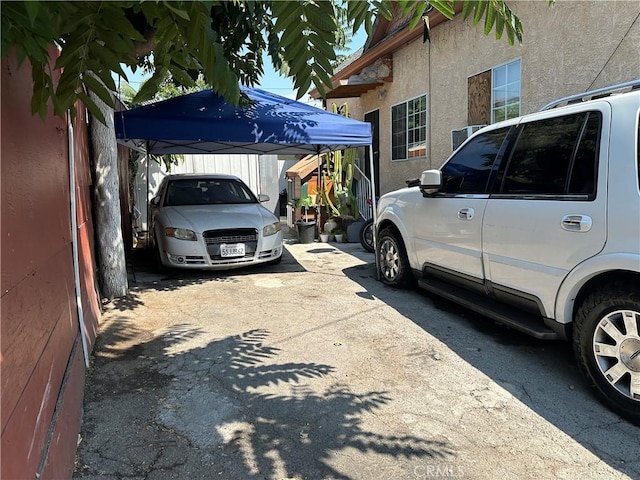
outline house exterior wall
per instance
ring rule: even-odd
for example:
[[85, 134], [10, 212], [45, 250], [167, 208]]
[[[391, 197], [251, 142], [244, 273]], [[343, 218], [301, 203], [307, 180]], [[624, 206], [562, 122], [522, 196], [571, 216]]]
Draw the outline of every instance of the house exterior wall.
[[[440, 167], [451, 153], [451, 130], [468, 126], [468, 78], [510, 61], [521, 59], [521, 114], [533, 113], [550, 101], [568, 95], [640, 78], [640, 56], [637, 49], [640, 44], [640, 3], [636, 1], [621, 1], [611, 2], [558, 0], [552, 8], [546, 2], [530, 1], [509, 2], [509, 6], [520, 18], [524, 27], [523, 45], [509, 46], [505, 37], [497, 41], [493, 34], [485, 36], [480, 25], [475, 26], [460, 15], [433, 28], [431, 43], [425, 43], [419, 38], [393, 52], [393, 81], [366, 93], [358, 99], [344, 99], [351, 104], [350, 111], [368, 112], [380, 108], [380, 172], [382, 193], [404, 186], [405, 179], [418, 177], [423, 169]], [[391, 106], [423, 94], [427, 94], [427, 157], [391, 162]]]
[[[78, 321], [72, 257], [68, 149], [68, 129], [65, 121], [49, 114], [44, 121], [30, 113], [31, 73], [27, 61], [18, 69], [15, 56], [11, 55], [1, 61], [1, 221], [2, 225], [0, 299], [2, 314], [0, 351], [2, 450], [0, 478], [70, 478], [73, 471], [75, 451], [80, 424], [85, 370]], [[90, 348], [95, 338], [100, 310], [95, 281], [87, 135], [82, 108], [74, 123], [77, 142], [74, 147], [77, 165], [79, 271], [84, 312], [84, 329], [88, 336]]]

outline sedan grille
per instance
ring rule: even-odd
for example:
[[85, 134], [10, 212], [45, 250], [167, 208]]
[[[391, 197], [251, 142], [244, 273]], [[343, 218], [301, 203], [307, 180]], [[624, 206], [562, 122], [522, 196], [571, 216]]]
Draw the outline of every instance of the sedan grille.
[[258, 236], [258, 232], [256, 229], [245, 228], [241, 229], [210, 230], [203, 232], [203, 236], [207, 245], [219, 244], [244, 243], [257, 242]]
[[[207, 250], [211, 260], [215, 263], [226, 264], [234, 264], [253, 261], [256, 253], [258, 241], [258, 233], [257, 229], [244, 228], [240, 229], [231, 229], [211, 230], [203, 232], [203, 236], [207, 245]], [[221, 254], [221, 246], [224, 244], [244, 244], [244, 256], [230, 257], [223, 257]]]

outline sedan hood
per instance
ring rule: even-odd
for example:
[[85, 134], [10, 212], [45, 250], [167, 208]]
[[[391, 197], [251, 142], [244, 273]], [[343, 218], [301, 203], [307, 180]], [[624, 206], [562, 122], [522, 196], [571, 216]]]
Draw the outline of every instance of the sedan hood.
[[274, 215], [261, 205], [257, 204], [227, 204], [219, 205], [175, 206], [162, 208], [162, 214], [165, 218], [163, 223], [168, 227], [187, 228], [199, 233], [207, 230], [233, 228], [255, 228], [260, 230], [266, 225], [279, 221]]

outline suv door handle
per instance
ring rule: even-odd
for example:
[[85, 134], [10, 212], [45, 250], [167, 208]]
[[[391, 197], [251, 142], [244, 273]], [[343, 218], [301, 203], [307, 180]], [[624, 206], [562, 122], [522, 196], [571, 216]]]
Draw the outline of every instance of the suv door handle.
[[475, 213], [473, 208], [464, 208], [459, 210], [457, 215], [459, 219], [468, 220], [472, 220], [474, 217]]
[[582, 232], [586, 232], [590, 230], [592, 226], [593, 222], [590, 216], [584, 215], [566, 215], [562, 218], [561, 225], [563, 229], [569, 231]]

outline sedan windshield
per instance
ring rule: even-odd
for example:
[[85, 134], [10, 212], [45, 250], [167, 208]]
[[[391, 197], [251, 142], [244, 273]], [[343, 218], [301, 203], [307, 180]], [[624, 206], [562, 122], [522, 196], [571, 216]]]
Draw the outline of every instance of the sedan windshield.
[[250, 190], [242, 183], [233, 179], [183, 179], [171, 181], [168, 186], [165, 202], [165, 206], [194, 205], [227, 204], [236, 204], [257, 203], [257, 200]]

